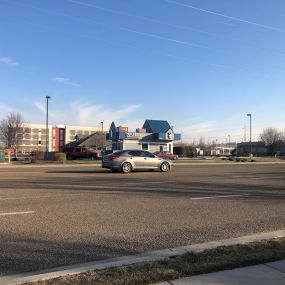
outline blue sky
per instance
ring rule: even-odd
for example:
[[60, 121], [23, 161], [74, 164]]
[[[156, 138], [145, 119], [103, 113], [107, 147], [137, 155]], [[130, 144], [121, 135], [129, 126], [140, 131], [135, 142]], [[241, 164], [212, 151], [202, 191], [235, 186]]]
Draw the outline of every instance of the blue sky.
[[145, 119], [167, 119], [177, 132], [182, 132], [184, 141], [198, 140], [202, 135], [206, 141], [217, 140], [224, 143], [230, 135], [231, 141], [243, 141], [245, 125], [249, 136], [249, 119], [245, 114], [252, 113], [252, 132], [255, 139], [265, 127], [275, 127], [281, 130], [285, 129], [284, 95], [285, 41], [285, 2], [281, 0], [69, 0], [0, 0], [0, 119], [11, 111], [19, 111], [27, 122], [45, 123], [45, 96], [50, 95], [50, 122], [54, 124], [69, 124], [99, 126], [102, 120], [107, 127], [113, 119], [118, 124], [128, 125], [132, 129], [142, 126]]

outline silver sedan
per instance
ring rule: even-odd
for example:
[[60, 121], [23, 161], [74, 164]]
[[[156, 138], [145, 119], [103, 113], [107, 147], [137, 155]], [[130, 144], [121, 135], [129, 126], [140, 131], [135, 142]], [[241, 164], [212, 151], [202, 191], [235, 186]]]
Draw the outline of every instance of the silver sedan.
[[157, 157], [153, 154], [147, 151], [141, 150], [122, 150], [103, 156], [102, 163], [102, 168], [107, 168], [114, 172], [119, 171], [124, 173], [128, 173], [134, 170], [159, 170], [163, 172], [169, 171], [173, 165], [173, 163], [171, 160], [162, 158], [161, 157]]

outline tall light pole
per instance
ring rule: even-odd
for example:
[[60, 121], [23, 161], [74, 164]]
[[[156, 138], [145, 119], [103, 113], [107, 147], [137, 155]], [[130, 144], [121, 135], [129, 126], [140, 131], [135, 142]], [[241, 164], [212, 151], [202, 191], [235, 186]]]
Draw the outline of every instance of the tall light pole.
[[230, 135], [228, 135], [229, 141], [228, 145], [230, 148]]
[[101, 132], [102, 130], [102, 152], [103, 154], [104, 141], [104, 137], [103, 126], [104, 122], [102, 121], [101, 123], [102, 127]]
[[46, 96], [46, 149], [45, 158], [47, 161], [48, 157], [48, 152], [49, 136], [48, 120], [48, 100], [52, 98], [50, 96]]
[[251, 135], [252, 129], [251, 131], [252, 125], [251, 127], [252, 123], [252, 115], [250, 114], [248, 114], [246, 115], [250, 117], [250, 157], [252, 154], [252, 133]]

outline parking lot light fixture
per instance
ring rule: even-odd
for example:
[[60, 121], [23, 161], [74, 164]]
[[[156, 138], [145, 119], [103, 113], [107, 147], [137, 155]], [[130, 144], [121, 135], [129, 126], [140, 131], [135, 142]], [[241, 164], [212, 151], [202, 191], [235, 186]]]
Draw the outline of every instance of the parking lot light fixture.
[[249, 116], [250, 120], [250, 156], [252, 156], [252, 114], [251, 115], [250, 113], [246, 115]]
[[104, 122], [102, 121], [101, 123], [102, 127], [101, 132], [102, 130], [102, 147], [101, 145], [102, 149], [102, 153], [103, 152], [104, 144], [104, 131], [103, 126]]
[[46, 150], [45, 157], [46, 161], [48, 158], [48, 154], [49, 146], [48, 148], [49, 142], [49, 135], [48, 120], [48, 100], [52, 98], [50, 96], [46, 96]]

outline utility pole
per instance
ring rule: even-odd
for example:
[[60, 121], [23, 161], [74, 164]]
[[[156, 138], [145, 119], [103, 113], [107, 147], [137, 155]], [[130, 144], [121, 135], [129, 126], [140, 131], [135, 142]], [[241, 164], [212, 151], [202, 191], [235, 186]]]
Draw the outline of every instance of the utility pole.
[[250, 114], [248, 114], [246, 115], [250, 117], [250, 156], [252, 156], [252, 136], [251, 131], [252, 125], [251, 127], [252, 123], [252, 115]]
[[102, 121], [101, 123], [102, 127], [102, 131], [101, 129], [102, 135], [102, 145], [101, 150], [102, 148], [102, 153], [103, 155], [104, 141], [104, 131], [103, 126], [104, 122]]
[[45, 157], [46, 161], [48, 159], [49, 141], [49, 135], [48, 120], [48, 100], [52, 98], [50, 96], [46, 96], [46, 150]]

